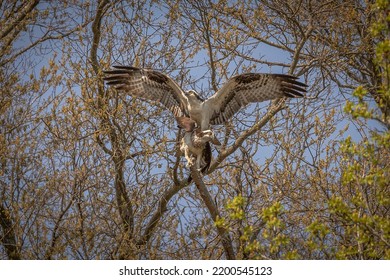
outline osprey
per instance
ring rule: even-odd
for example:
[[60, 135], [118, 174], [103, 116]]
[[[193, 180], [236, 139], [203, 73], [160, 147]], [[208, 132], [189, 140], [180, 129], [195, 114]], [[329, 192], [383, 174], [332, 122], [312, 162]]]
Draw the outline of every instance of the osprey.
[[[190, 166], [196, 164], [197, 169], [203, 173], [208, 170], [211, 163], [211, 151], [210, 142], [216, 145], [221, 145], [221, 143], [217, 140], [213, 131], [211, 130], [207, 130], [201, 131], [200, 127], [196, 127], [196, 123], [191, 119], [187, 117], [177, 117], [176, 119], [180, 127], [184, 129], [185, 133], [181, 144], [180, 149], [184, 154], [187, 161], [187, 165]], [[195, 163], [193, 158], [197, 158]], [[203, 169], [202, 167], [203, 162]]]
[[128, 93], [134, 96], [153, 101], [159, 102], [172, 112], [175, 117], [187, 116], [196, 122], [201, 131], [208, 130], [210, 125], [218, 125], [224, 123], [243, 107], [252, 102], [260, 102], [268, 100], [286, 97], [302, 97], [306, 90], [307, 85], [298, 81], [296, 77], [290, 75], [278, 74], [247, 73], [234, 76], [227, 81], [216, 93], [206, 100], [202, 99], [194, 90], [183, 91], [177, 83], [168, 76], [157, 71], [128, 66], [113, 66], [114, 70], [103, 71], [106, 75], [104, 78], [108, 85], [113, 86], [117, 89]]

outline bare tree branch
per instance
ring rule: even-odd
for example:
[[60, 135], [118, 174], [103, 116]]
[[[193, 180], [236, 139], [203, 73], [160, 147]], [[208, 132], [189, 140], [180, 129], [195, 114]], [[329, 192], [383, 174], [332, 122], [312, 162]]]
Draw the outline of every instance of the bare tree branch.
[[[198, 170], [197, 170], [195, 165], [190, 166], [191, 175], [203, 201], [209, 211], [211, 217], [214, 223], [217, 222], [218, 217], [221, 217], [219, 213], [218, 209], [214, 202], [203, 181]], [[222, 227], [216, 226], [219, 235], [225, 252], [226, 258], [230, 260], [234, 260], [236, 258], [235, 255], [232, 242], [229, 233], [226, 229]]]
[[243, 132], [230, 147], [220, 152], [217, 158], [212, 162], [208, 171], [208, 174], [212, 173], [219, 165], [224, 159], [236, 151], [248, 137], [252, 135], [258, 131], [268, 123], [268, 122], [275, 114], [283, 109], [285, 104], [285, 100], [281, 99], [273, 104], [271, 104], [269, 109], [265, 116], [264, 116], [254, 125], [249, 129]]

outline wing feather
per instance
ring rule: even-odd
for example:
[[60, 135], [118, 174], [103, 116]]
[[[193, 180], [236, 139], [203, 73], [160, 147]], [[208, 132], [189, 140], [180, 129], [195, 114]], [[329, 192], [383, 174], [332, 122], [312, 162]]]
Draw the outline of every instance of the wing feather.
[[188, 101], [183, 91], [169, 76], [153, 70], [145, 69], [129, 66], [113, 66], [113, 70], [104, 71], [105, 75], [104, 79], [107, 85], [112, 86], [116, 89], [128, 93], [133, 96], [142, 98], [148, 100], [159, 102], [174, 114], [175, 117], [188, 116]]
[[248, 73], [231, 77], [219, 91], [207, 100], [207, 107], [212, 111], [210, 115], [211, 115], [210, 123], [215, 125], [224, 123], [243, 107], [252, 102], [260, 102], [280, 98], [287, 97], [291, 98], [296, 97], [302, 97], [306, 90], [307, 85], [298, 81], [296, 76], [277, 74]]

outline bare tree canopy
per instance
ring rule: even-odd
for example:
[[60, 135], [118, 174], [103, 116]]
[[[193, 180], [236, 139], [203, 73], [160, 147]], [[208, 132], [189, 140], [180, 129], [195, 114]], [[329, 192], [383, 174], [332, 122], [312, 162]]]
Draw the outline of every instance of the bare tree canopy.
[[[176, 0], [172, 1], [15, 1], [0, 1], [0, 259], [390, 259], [390, 183], [390, 152], [389, 34], [388, 7], [380, 1], [279, 1]], [[170, 77], [184, 90], [194, 89], [206, 100], [225, 85], [233, 88], [234, 77], [251, 78], [247, 73], [277, 74], [273, 77], [299, 77], [299, 84], [292, 84], [302, 93], [304, 84], [309, 85], [303, 98], [284, 98], [257, 103], [245, 102], [249, 95], [237, 93], [237, 88], [225, 94], [225, 116], [210, 122], [221, 146], [212, 146], [213, 159], [206, 174], [201, 175], [194, 167], [188, 168], [179, 144], [183, 134], [164, 102], [151, 103], [104, 85], [104, 71], [115, 65], [130, 65], [154, 70]], [[175, 103], [175, 111], [184, 109]]]

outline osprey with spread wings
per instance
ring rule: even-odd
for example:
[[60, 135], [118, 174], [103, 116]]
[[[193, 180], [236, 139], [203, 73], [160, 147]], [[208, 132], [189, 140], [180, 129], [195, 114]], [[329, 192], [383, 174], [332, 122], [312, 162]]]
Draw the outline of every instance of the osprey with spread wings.
[[[215, 144], [219, 143], [210, 129], [210, 125], [216, 125], [224, 123], [243, 107], [250, 103], [263, 101], [286, 97], [302, 97], [306, 90], [306, 84], [297, 81], [296, 77], [290, 75], [249, 73], [233, 76], [210, 98], [203, 100], [194, 90], [183, 91], [177, 83], [168, 76], [157, 71], [127, 66], [114, 66], [113, 70], [103, 71], [106, 75], [104, 79], [108, 85], [137, 97], [152, 101], [159, 102], [173, 113], [180, 127], [185, 129], [185, 135], [182, 140], [181, 150], [185, 153], [189, 166], [193, 164], [192, 156], [196, 158], [197, 169], [204, 173], [210, 165], [211, 159], [211, 151], [210, 142]], [[202, 169], [200, 163], [203, 159], [204, 164]], [[191, 181], [191, 175], [188, 180]]]
[[224, 123], [243, 107], [252, 102], [260, 102], [268, 100], [286, 97], [302, 97], [306, 90], [307, 85], [298, 81], [296, 77], [290, 75], [278, 74], [247, 73], [234, 76], [227, 81], [214, 95], [204, 101], [194, 90], [183, 91], [177, 83], [168, 76], [157, 71], [127, 66], [112, 66], [116, 69], [104, 71], [107, 84], [113, 86], [117, 89], [128, 93], [134, 96], [145, 99], [159, 102], [172, 112], [175, 117], [187, 116], [196, 122], [201, 131], [208, 130], [210, 125], [216, 125]]

